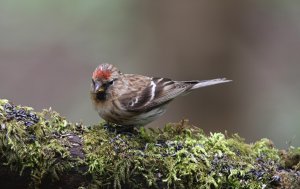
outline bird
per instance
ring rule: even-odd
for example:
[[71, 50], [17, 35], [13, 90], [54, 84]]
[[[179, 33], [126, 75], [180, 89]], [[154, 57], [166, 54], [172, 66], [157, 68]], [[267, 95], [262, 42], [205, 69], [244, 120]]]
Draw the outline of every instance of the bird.
[[90, 92], [93, 105], [101, 118], [105, 120], [106, 122], [118, 125], [124, 127], [139, 127], [144, 126], [161, 116], [166, 110], [166, 106], [177, 97], [184, 95], [196, 89], [217, 84], [226, 83], [232, 81], [225, 78], [206, 80], [177, 81], [167, 78], [151, 77], [135, 74], [124, 74], [111, 64], [107, 63], [103, 63], [96, 67], [92, 75], [92, 80]]

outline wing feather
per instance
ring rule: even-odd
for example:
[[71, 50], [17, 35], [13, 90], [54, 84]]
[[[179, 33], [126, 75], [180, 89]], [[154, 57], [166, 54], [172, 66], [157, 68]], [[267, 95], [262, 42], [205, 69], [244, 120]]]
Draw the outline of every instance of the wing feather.
[[[148, 83], [140, 90], [132, 90], [128, 93], [126, 93], [119, 98], [121, 104], [126, 110], [135, 112], [144, 111], [149, 111], [159, 106], [166, 104], [172, 100], [179, 95], [185, 92], [189, 87], [190, 89], [192, 85], [181, 82], [172, 81], [171, 79], [163, 78], [148, 78], [144, 78], [144, 82]], [[132, 86], [139, 86], [140, 80], [132, 80], [133, 83]]]
[[127, 80], [131, 81], [129, 86], [130, 90], [118, 98], [122, 107], [128, 111], [137, 112], [144, 112], [152, 110], [160, 106], [164, 105], [168, 103], [178, 96], [186, 93], [197, 88], [202, 87], [213, 85], [231, 81], [224, 79], [226, 78], [201, 81], [197, 80], [191, 81], [174, 81], [170, 79], [164, 78], [153, 78], [144, 76], [136, 75], [127, 75]]

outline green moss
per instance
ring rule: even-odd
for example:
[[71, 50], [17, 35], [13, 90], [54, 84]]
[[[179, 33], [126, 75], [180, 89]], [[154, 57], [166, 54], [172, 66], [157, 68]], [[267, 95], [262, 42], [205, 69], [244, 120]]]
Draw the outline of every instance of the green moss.
[[300, 147], [296, 148], [295, 147], [291, 147], [287, 150], [289, 151], [281, 151], [282, 160], [281, 161], [282, 165], [285, 167], [293, 169], [300, 171]]
[[[0, 121], [1, 125], [0, 136], [0, 151], [2, 155], [1, 164], [9, 166], [13, 170], [18, 171], [21, 176], [24, 170], [29, 170], [32, 182], [30, 184], [38, 188], [45, 176], [50, 176], [54, 179], [59, 179], [58, 175], [75, 164], [75, 163], [70, 160], [72, 159], [68, 150], [70, 147], [66, 138], [61, 136], [65, 133], [74, 131], [74, 125], [69, 123], [57, 113], [49, 110], [45, 110], [40, 113], [34, 113], [40, 119], [36, 124], [29, 126], [25, 126], [26, 116], [30, 113], [32, 113], [32, 108], [19, 106], [13, 107], [14, 116], [8, 118], [7, 113], [5, 110], [4, 106], [9, 104], [7, 100], [0, 100]], [[17, 112], [21, 110], [24, 112]]]
[[[192, 126], [185, 120], [180, 123], [168, 124], [162, 129], [148, 129], [142, 128], [137, 132], [130, 133], [120, 132], [116, 128], [111, 129], [104, 123], [90, 127], [85, 127], [80, 124], [72, 124], [52, 110], [45, 110], [41, 113], [33, 112], [32, 108], [15, 106], [14, 111], [22, 109], [27, 116], [17, 115], [10, 112], [11, 108], [7, 108], [8, 100], [0, 100], [0, 141], [1, 163], [22, 175], [25, 172], [29, 172], [32, 187], [41, 187], [47, 178], [51, 178], [54, 183], [59, 181], [62, 175], [74, 172], [81, 174], [85, 179], [76, 187], [85, 188], [264, 188], [279, 187], [286, 183], [296, 186], [300, 186], [300, 180], [296, 173], [299, 168], [299, 160], [291, 166], [287, 157], [299, 157], [299, 147], [286, 153], [279, 152], [268, 139], [263, 139], [253, 144], [248, 144], [237, 135], [229, 137], [221, 133], [213, 133], [206, 135], [201, 129]], [[293, 170], [289, 172], [282, 172], [282, 167], [288, 167]], [[35, 113], [38, 119], [31, 119]], [[74, 143], [74, 136], [80, 139]], [[31, 120], [37, 120], [31, 124]], [[277, 180], [277, 176], [282, 179]]]

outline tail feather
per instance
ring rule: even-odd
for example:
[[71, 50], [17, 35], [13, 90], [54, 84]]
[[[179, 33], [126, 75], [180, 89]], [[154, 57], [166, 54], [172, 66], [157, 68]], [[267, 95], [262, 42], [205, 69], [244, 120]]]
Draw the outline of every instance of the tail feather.
[[217, 79], [208, 80], [198, 81], [188, 81], [185, 83], [190, 83], [194, 85], [192, 87], [191, 90], [203, 87], [219, 84], [224, 83], [230, 82], [233, 80], [228, 80], [225, 78], [219, 78]]

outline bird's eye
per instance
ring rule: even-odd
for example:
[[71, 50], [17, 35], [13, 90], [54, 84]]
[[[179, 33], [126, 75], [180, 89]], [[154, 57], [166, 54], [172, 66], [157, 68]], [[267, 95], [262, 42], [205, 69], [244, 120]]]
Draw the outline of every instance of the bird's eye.
[[112, 81], [109, 81], [108, 85], [110, 86], [111, 85], [114, 83], [114, 80], [110, 80]]

